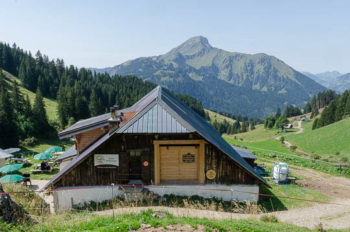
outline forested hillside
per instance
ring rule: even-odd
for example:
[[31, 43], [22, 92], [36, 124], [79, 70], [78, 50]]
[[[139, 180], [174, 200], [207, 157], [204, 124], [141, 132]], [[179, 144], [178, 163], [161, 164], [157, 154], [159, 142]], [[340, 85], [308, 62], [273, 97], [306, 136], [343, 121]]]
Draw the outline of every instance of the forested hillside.
[[329, 125], [333, 123], [341, 120], [350, 116], [350, 90], [346, 90], [342, 95], [339, 95], [329, 103], [327, 107], [324, 109], [319, 118], [316, 118], [313, 124], [312, 129], [315, 129]]
[[[0, 142], [0, 147], [6, 147], [18, 145], [19, 141], [33, 143], [39, 138], [56, 138], [56, 131], [64, 128], [79, 120], [107, 112], [110, 106], [117, 104], [121, 108], [127, 108], [157, 86], [150, 82], [144, 81], [134, 76], [126, 76], [102, 74], [96, 74], [89, 70], [83, 68], [79, 69], [73, 66], [65, 67], [63, 59], [51, 60], [37, 51], [35, 57], [19, 48], [15, 45], [11, 46], [7, 44], [0, 43], [0, 63], [1, 97], [0, 130], [8, 135], [6, 139], [2, 138]], [[204, 118], [205, 116], [204, 109], [201, 103], [191, 96], [180, 94], [175, 94], [178, 98]], [[45, 110], [45, 101], [50, 108], [50, 120], [47, 119], [47, 114]], [[222, 133], [226, 132], [225, 128]], [[14, 78], [18, 75], [18, 79]]]

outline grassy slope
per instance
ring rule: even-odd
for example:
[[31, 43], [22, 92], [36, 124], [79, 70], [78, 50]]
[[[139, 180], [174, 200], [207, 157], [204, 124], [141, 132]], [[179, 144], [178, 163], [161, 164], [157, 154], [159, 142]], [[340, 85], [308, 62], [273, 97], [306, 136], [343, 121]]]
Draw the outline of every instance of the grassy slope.
[[[56, 121], [58, 120], [57, 109], [57, 102], [54, 100], [46, 98], [44, 98], [45, 106], [46, 108], [46, 112], [48, 116], [48, 119], [52, 121]], [[35, 93], [32, 92], [26, 89], [21, 86], [19, 86], [21, 92], [25, 97], [27, 94], [33, 107], [35, 97]], [[22, 81], [15, 77], [11, 74], [3, 70], [3, 72], [8, 81], [13, 82], [15, 79], [20, 85]]]
[[304, 131], [302, 134], [291, 135], [286, 138], [293, 144], [297, 145], [300, 149], [309, 153], [315, 153], [321, 155], [331, 155], [340, 152], [342, 156], [346, 156], [350, 159], [350, 118], [348, 118], [329, 125], [315, 130], [311, 130], [312, 122], [303, 123]]
[[215, 119], [219, 122], [223, 122], [225, 119], [227, 122], [234, 123], [235, 121], [235, 120], [231, 118], [221, 115], [213, 111], [205, 109], [206, 110], [204, 111], [209, 113], [210, 121], [213, 122], [215, 121]]
[[195, 228], [199, 225], [203, 225], [207, 231], [242, 231], [246, 232], [255, 231], [263, 232], [274, 231], [313, 231], [306, 228], [283, 223], [278, 223], [264, 222], [253, 220], [214, 220], [183, 217], [175, 217], [172, 215], [168, 214], [163, 218], [152, 217], [153, 211], [149, 210], [138, 214], [130, 214], [118, 215], [114, 217], [110, 216], [100, 216], [84, 213], [67, 213], [45, 217], [42, 229], [40, 227], [40, 223], [33, 226], [21, 225], [14, 226], [11, 228], [10, 226], [0, 222], [2, 228], [13, 231], [107, 231], [130, 231], [139, 229], [142, 224], [148, 224], [154, 227], [165, 227], [169, 225], [180, 224], [187, 224]]

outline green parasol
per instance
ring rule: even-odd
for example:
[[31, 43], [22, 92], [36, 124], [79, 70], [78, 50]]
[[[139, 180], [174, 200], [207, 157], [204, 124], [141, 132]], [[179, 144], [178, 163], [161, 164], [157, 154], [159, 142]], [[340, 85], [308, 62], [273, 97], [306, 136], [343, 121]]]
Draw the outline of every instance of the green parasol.
[[22, 168], [23, 166], [23, 164], [9, 164], [1, 168], [0, 169], [0, 173], [6, 173], [4, 174], [15, 172]]
[[10, 175], [5, 175], [4, 177], [0, 178], [0, 182], [7, 183], [13, 183], [22, 181], [24, 178], [23, 176], [16, 174], [12, 174]]
[[46, 160], [52, 158], [52, 155], [48, 153], [40, 153], [34, 156], [35, 161], [36, 160]]
[[59, 152], [63, 150], [62, 147], [54, 146], [52, 147], [51, 147], [47, 149], [46, 149], [45, 153], [54, 153]]

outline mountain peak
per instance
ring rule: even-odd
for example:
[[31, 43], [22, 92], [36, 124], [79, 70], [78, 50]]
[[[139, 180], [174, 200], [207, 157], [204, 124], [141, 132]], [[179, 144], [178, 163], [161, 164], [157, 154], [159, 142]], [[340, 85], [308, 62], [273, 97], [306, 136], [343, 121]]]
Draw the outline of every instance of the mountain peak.
[[193, 37], [184, 42], [182, 45], [192, 46], [195, 45], [202, 45], [200, 46], [211, 48], [211, 44], [210, 46], [208, 39], [206, 37], [200, 36], [197, 36]]
[[196, 36], [187, 40], [183, 43], [177, 47], [171, 50], [169, 53], [180, 53], [183, 55], [194, 55], [200, 53], [204, 53], [212, 49], [212, 46], [209, 44], [208, 39], [202, 36]]

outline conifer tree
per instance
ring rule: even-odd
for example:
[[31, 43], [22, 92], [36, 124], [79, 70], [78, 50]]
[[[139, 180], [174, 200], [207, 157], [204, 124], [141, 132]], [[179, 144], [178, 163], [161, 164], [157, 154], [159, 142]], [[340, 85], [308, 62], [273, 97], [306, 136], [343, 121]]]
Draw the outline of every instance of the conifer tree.
[[39, 137], [45, 137], [48, 133], [49, 129], [49, 125], [46, 113], [45, 106], [41, 92], [39, 88], [38, 88], [36, 92], [36, 95], [33, 107], [33, 116], [34, 122], [36, 129], [38, 138]]
[[350, 116], [350, 95], [347, 96], [346, 104], [344, 110], [344, 115], [346, 116]]
[[9, 97], [7, 89], [5, 88], [3, 74], [2, 76], [2, 71], [0, 71], [0, 129], [1, 133], [0, 140], [0, 147], [5, 148], [18, 145], [18, 134], [17, 127], [14, 121], [14, 116], [13, 107], [11, 106], [11, 102]]
[[93, 90], [90, 97], [89, 108], [91, 115], [92, 116], [96, 116], [103, 113], [103, 107], [101, 101], [101, 100], [98, 96], [95, 90]]

